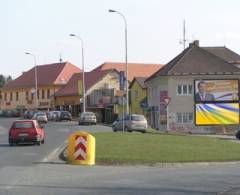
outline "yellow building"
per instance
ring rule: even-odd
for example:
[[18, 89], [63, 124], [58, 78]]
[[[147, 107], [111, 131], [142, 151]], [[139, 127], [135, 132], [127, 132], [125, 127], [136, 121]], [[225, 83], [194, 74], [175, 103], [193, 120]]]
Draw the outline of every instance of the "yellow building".
[[79, 73], [80, 69], [68, 62], [57, 63], [44, 65], [40, 65], [36, 67], [37, 77], [37, 99], [35, 94], [35, 67], [24, 73], [20, 76], [12, 81], [7, 83], [1, 90], [1, 94], [2, 98], [1, 105], [0, 107], [4, 110], [12, 110], [17, 109], [21, 110], [30, 109], [35, 109], [37, 104], [37, 108], [41, 110], [46, 110], [51, 109], [55, 107], [55, 102], [54, 95], [61, 87], [67, 83], [74, 73]]
[[135, 114], [146, 114], [147, 102], [147, 90], [145, 85], [144, 82], [146, 78], [144, 77], [135, 77], [132, 82], [131, 82], [129, 87], [130, 97], [130, 103], [129, 110], [130, 108], [130, 113]]

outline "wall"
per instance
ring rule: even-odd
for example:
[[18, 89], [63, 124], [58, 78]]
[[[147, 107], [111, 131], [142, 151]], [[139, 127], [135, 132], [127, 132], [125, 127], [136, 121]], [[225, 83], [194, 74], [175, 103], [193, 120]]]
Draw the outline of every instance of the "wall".
[[[12, 89], [8, 88], [10, 89], [2, 89], [2, 106], [1, 106], [3, 110], [10, 110], [19, 108], [28, 109], [34, 109], [35, 107], [35, 96], [32, 100], [31, 93], [31, 89], [33, 88], [16, 88]], [[46, 109], [51, 108], [52, 105], [54, 100], [53, 97], [54, 92], [55, 92], [61, 87], [59, 86], [40, 86], [38, 87], [39, 91], [38, 108], [42, 109]], [[47, 90], [50, 90], [50, 98], [47, 97]], [[45, 96], [46, 97], [42, 98], [42, 90], [44, 90], [44, 94]], [[26, 99], [26, 91], [28, 91], [28, 99]], [[18, 92], [18, 100], [16, 100], [16, 92]], [[5, 101], [5, 93], [7, 93], [7, 101]], [[10, 95], [12, 92], [12, 100], [10, 100]]]
[[[195, 126], [194, 121], [194, 117], [192, 123], [187, 123], [181, 124], [177, 123], [177, 113], [193, 113], [193, 117], [194, 115], [194, 80], [198, 79], [240, 79], [240, 75], [201, 75], [197, 76], [164, 76], [155, 79], [148, 83], [148, 96], [149, 106], [151, 107], [155, 106], [159, 108], [159, 97], [151, 91], [154, 87], [158, 90], [158, 94], [161, 90], [168, 89], [168, 96], [172, 99], [168, 105], [168, 117], [169, 131], [181, 132], [198, 133], [212, 133], [224, 131], [227, 129], [228, 131], [232, 131], [236, 129], [236, 126], [232, 125], [224, 126]], [[192, 91], [192, 95], [177, 95], [177, 85], [193, 85]], [[167, 130], [167, 125], [161, 125], [160, 119], [154, 127], [160, 130]], [[155, 112], [157, 117], [159, 117], [159, 111]], [[168, 78], [168, 81], [164, 80]]]
[[[143, 89], [136, 80], [135, 81], [132, 86], [129, 90], [131, 95], [130, 96], [131, 99], [130, 100], [131, 104], [130, 102], [130, 113], [141, 114], [146, 114], [146, 112], [144, 112], [144, 110], [140, 107], [140, 103], [146, 96], [146, 89]], [[137, 97], [135, 93], [135, 92], [137, 92]]]

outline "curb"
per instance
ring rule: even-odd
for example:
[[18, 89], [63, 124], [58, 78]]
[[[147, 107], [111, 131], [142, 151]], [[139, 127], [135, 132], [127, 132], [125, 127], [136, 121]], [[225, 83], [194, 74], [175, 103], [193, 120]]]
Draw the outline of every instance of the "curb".
[[[173, 163], [156, 163], [150, 164], [152, 163], [140, 164], [116, 164], [100, 163], [96, 163], [96, 166], [113, 166], [117, 167], [122, 166], [139, 166], [150, 167], [169, 168], [179, 168], [183, 167], [202, 166], [207, 166], [226, 165], [240, 165], [240, 161], [228, 161], [224, 162], [193, 162]], [[45, 163], [53, 163], [64, 164], [68, 164], [66, 159], [66, 155], [67, 141], [65, 141], [64, 144], [63, 144], [51, 153], [46, 159]]]
[[64, 151], [65, 151], [67, 143], [67, 141], [66, 141], [57, 148], [41, 161], [43, 163], [57, 163], [62, 164], [60, 163], [65, 163], [65, 161], [61, 158], [60, 157], [63, 152]]

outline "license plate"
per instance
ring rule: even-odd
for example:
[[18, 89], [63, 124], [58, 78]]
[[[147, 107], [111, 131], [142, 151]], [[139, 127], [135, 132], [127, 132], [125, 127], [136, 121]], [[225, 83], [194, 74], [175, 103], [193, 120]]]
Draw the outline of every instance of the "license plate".
[[29, 135], [26, 133], [20, 133], [19, 136], [21, 137], [25, 137]]

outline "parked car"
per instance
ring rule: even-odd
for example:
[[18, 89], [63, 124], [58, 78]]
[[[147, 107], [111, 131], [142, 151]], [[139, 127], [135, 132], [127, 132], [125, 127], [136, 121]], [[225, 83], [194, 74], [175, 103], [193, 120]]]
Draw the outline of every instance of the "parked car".
[[53, 119], [54, 121], [58, 121], [58, 118], [60, 118], [61, 111], [53, 111]]
[[82, 112], [80, 115], [78, 123], [79, 125], [88, 124], [95, 124], [95, 126], [97, 122], [96, 115], [92, 112]]
[[238, 130], [235, 135], [237, 139], [239, 139], [240, 141], [240, 130]]
[[12, 146], [13, 144], [24, 143], [28, 142], [38, 144], [36, 145], [40, 145], [44, 143], [45, 137], [45, 133], [43, 129], [44, 128], [41, 128], [36, 120], [18, 120], [14, 121], [9, 131], [9, 145]]
[[32, 119], [34, 115], [34, 114], [38, 112], [37, 110], [29, 110], [25, 113], [26, 115], [26, 119]]
[[47, 118], [50, 122], [50, 120], [54, 120], [54, 111], [48, 111], [47, 114]]
[[4, 116], [4, 114], [3, 110], [0, 110], [0, 117]]
[[70, 112], [68, 111], [61, 111], [60, 116], [60, 121], [64, 120], [71, 121], [72, 120], [72, 116]]
[[145, 133], [148, 126], [146, 118], [145, 119], [144, 115], [130, 114], [126, 116], [125, 116], [124, 120], [122, 119], [118, 119], [112, 124], [112, 128], [114, 132], [119, 131], [123, 131], [123, 124], [124, 126], [124, 130], [127, 131], [131, 132], [134, 131], [140, 131], [144, 133]]
[[39, 112], [35, 113], [32, 119], [36, 120], [40, 123], [47, 123], [48, 121], [46, 114], [47, 113], [42, 112]]

